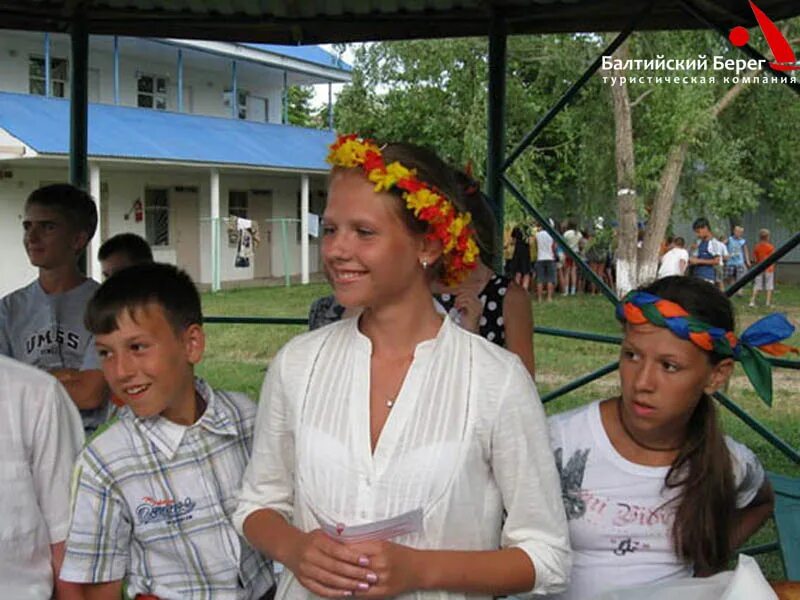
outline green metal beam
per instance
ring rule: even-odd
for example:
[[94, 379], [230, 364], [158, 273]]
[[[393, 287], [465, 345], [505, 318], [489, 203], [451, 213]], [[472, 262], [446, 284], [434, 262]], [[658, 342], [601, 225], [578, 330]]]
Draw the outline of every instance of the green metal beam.
[[501, 179], [505, 140], [505, 115], [507, 36], [506, 23], [501, 15], [495, 14], [491, 20], [489, 34], [489, 58], [487, 156], [487, 196], [491, 200], [496, 222], [494, 245], [496, 250], [494, 267], [497, 272], [503, 272], [503, 263], [504, 203], [503, 199], [504, 191]]
[[70, 124], [70, 182], [77, 187], [86, 190], [88, 186], [88, 55], [89, 39], [85, 12], [77, 9], [70, 32], [71, 39]]
[[619, 365], [619, 361], [615, 361], [582, 377], [578, 378], [563, 386], [547, 394], [541, 398], [543, 404], [547, 403], [557, 398], [577, 389], [618, 369]]
[[713, 395], [718, 401], [768, 442], [796, 464], [800, 464], [800, 453], [786, 442], [764, 426], [762, 423], [753, 417], [737, 404], [721, 392], [717, 392]]
[[797, 232], [768, 257], [751, 269], [740, 279], [735, 282], [725, 290], [726, 295], [731, 297], [769, 267], [777, 262], [784, 256], [793, 250], [800, 242], [800, 232]]
[[528, 148], [544, 129], [571, 101], [600, 67], [604, 56], [610, 55], [629, 37], [638, 21], [646, 13], [641, 13], [626, 29], [621, 32], [587, 69], [581, 77], [573, 83], [557, 102], [553, 105], [536, 125], [510, 153], [503, 164], [501, 169], [505, 172], [522, 153]]

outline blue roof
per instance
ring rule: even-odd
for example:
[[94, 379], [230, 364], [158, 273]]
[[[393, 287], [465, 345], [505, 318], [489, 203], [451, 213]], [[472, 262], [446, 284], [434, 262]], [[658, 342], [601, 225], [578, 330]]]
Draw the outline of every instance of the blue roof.
[[[334, 133], [330, 131], [225, 118], [178, 113], [149, 109], [99, 104], [89, 104], [89, 157], [101, 157], [207, 163], [305, 170], [327, 170], [326, 158], [328, 145], [334, 141]], [[38, 152], [45, 154], [69, 154], [70, 105], [68, 100], [32, 95], [0, 92], [0, 127]]]
[[333, 54], [318, 46], [296, 46], [256, 43], [242, 43], [242, 45], [275, 54], [288, 57], [321, 66], [337, 69], [348, 72], [352, 72], [352, 67], [340, 58]]

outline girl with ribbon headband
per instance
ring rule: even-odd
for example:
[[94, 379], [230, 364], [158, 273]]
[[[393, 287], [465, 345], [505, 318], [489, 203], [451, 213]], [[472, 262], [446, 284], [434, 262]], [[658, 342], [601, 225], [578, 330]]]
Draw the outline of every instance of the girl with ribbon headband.
[[568, 591], [558, 598], [585, 600], [610, 589], [707, 574], [724, 569], [732, 553], [772, 514], [773, 495], [760, 462], [750, 450], [722, 433], [711, 396], [726, 384], [738, 359], [764, 399], [770, 400], [769, 365], [750, 344], [776, 343], [791, 334], [794, 328], [778, 315], [769, 317], [771, 325], [755, 324], [738, 339], [734, 333], [734, 315], [730, 300], [714, 285], [693, 277], [671, 276], [628, 294], [620, 304], [617, 314], [625, 329], [620, 355], [621, 396], [550, 417], [551, 439], [562, 481], [562, 490], [574, 553], [574, 566]]
[[357, 318], [341, 320], [291, 340], [272, 361], [262, 390], [252, 456], [233, 523], [257, 549], [287, 566], [276, 594], [277, 600], [322, 597], [486, 598], [517, 593], [554, 593], [564, 589], [571, 559], [566, 522], [547, 436], [545, 415], [532, 379], [517, 356], [466, 330], [435, 310], [430, 287], [435, 279], [450, 287], [464, 281], [479, 259], [469, 214], [459, 211], [453, 201], [459, 191], [451, 169], [430, 151], [404, 144], [379, 145], [355, 136], [341, 136], [331, 148], [329, 161], [333, 166], [324, 218], [322, 257], [339, 303], [364, 309]]

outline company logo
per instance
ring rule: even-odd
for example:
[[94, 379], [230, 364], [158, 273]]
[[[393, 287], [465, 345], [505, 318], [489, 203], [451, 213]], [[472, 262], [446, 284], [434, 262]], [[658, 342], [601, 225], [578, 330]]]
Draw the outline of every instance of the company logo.
[[[787, 71], [800, 70], [800, 66], [797, 62], [796, 56], [789, 43], [773, 21], [753, 2], [748, 2], [755, 16], [759, 26], [776, 61], [769, 64], [774, 70]], [[749, 32], [743, 26], [737, 26], [730, 31], [728, 36], [731, 43], [739, 48], [749, 42]]]
[[169, 525], [182, 521], [191, 519], [194, 508], [196, 503], [189, 496], [182, 500], [165, 499], [159, 500], [147, 496], [142, 498], [143, 502], [136, 508], [136, 513], [139, 524], [144, 525], [157, 522], [164, 522]]

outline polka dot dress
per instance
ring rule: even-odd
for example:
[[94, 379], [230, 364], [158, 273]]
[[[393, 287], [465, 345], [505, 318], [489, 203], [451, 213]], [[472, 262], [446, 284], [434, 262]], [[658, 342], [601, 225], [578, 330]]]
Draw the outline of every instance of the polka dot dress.
[[[496, 274], [486, 285], [478, 296], [483, 306], [482, 314], [479, 320], [479, 334], [486, 339], [505, 348], [505, 340], [503, 310], [503, 302], [510, 282], [508, 278]], [[450, 294], [441, 294], [436, 297], [448, 313], [454, 308], [455, 296]]]

